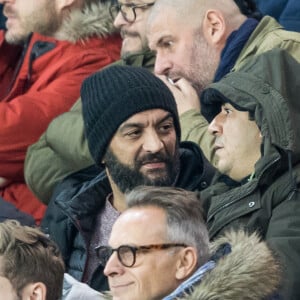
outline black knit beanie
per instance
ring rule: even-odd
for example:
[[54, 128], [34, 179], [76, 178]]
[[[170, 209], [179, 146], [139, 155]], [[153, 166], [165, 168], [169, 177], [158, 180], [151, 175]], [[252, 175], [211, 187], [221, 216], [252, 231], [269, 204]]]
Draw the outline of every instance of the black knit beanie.
[[178, 139], [180, 142], [180, 130], [179, 119], [175, 100], [169, 88], [158, 78], [145, 68], [134, 67], [130, 66], [121, 66], [115, 65], [106, 68], [99, 72], [93, 74], [84, 81], [81, 88], [82, 107], [85, 131], [86, 136], [90, 152], [97, 165], [101, 165], [102, 160], [113, 136], [121, 124], [133, 115], [137, 113], [152, 109], [163, 109], [170, 112], [173, 115], [175, 128]]

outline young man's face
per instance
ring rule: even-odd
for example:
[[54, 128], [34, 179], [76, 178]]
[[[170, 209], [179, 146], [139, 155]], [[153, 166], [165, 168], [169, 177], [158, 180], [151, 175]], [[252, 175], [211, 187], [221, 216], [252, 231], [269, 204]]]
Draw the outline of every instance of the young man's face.
[[168, 7], [167, 13], [162, 11], [149, 21], [147, 31], [147, 35], [150, 49], [156, 51], [156, 58], [154, 72], [159, 75], [165, 75], [175, 81], [181, 78], [185, 78], [192, 84], [199, 94], [212, 81], [219, 62], [220, 53], [207, 43], [201, 28], [201, 19], [197, 24], [194, 22], [190, 22], [180, 17], [174, 9]]
[[[141, 8], [135, 8], [135, 18], [132, 22], [131, 20], [127, 21], [120, 12], [119, 12], [114, 21], [114, 26], [120, 30], [121, 36], [123, 40], [122, 44], [121, 55], [123, 58], [126, 54], [138, 52], [147, 48], [148, 48], [148, 43], [146, 37], [146, 25], [148, 16], [152, 6], [145, 6]], [[155, 2], [155, 0], [134, 0], [136, 1], [128, 0], [122, 0], [117, 2], [121, 5], [124, 5], [124, 10], [128, 10], [130, 5], [139, 5], [150, 4]], [[131, 15], [133, 11], [129, 13]]]
[[[106, 265], [104, 272], [108, 277], [110, 289], [114, 300], [160, 300], [176, 288], [180, 282], [176, 277], [176, 263], [180, 256], [181, 247], [166, 249], [154, 249], [147, 251], [137, 251], [135, 264], [131, 267], [125, 267], [119, 260], [116, 252], [113, 253]], [[169, 243], [166, 239], [166, 219], [164, 211], [156, 207], [143, 207], [139, 208], [133, 208], [124, 212], [114, 224], [109, 242], [109, 245], [113, 248], [117, 248], [122, 245], [140, 246], [144, 245]]]
[[179, 154], [178, 143], [172, 115], [167, 111], [160, 109], [151, 109], [134, 115], [121, 124], [111, 141], [109, 148], [103, 160], [105, 164], [110, 177], [123, 193], [139, 185], [164, 186], [172, 185], [179, 171]]
[[220, 172], [227, 175], [238, 182], [250, 174], [254, 171], [254, 166], [261, 156], [260, 148], [262, 141], [260, 131], [255, 121], [249, 120], [249, 114], [250, 113], [236, 110], [230, 103], [225, 103], [222, 107], [221, 111], [213, 120], [210, 124], [208, 129], [216, 138], [213, 148], [217, 161], [216, 166]]
[[60, 23], [60, 16], [56, 9], [56, 0], [38, 0], [40, 1], [32, 0], [0, 0], [4, 5], [3, 13], [7, 18], [6, 24], [7, 30], [5, 37], [8, 43], [15, 44], [20, 44], [24, 43], [31, 32], [36, 32], [45, 35], [51, 36], [58, 30]]

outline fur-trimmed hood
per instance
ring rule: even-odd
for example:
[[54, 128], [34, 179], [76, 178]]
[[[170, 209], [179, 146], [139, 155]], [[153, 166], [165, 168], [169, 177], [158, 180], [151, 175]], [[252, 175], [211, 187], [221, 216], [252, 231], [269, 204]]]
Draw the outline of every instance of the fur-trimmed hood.
[[[224, 244], [230, 244], [231, 248], [231, 252], [218, 260], [214, 269], [208, 271], [199, 284], [195, 286], [193, 292], [180, 299], [189, 300], [254, 300], [271, 299], [271, 296], [275, 295], [280, 285], [281, 279], [281, 269], [279, 264], [274, 255], [265, 242], [260, 240], [258, 234], [254, 233], [250, 235], [241, 230], [237, 232], [230, 231], [214, 241], [211, 245], [211, 251], [212, 255]], [[111, 300], [112, 296], [106, 293], [101, 299]]]
[[276, 293], [281, 280], [281, 276], [280, 265], [271, 251], [265, 242], [261, 241], [256, 233], [249, 235], [242, 231], [235, 232], [231, 230], [211, 244], [211, 252], [213, 253], [223, 244], [228, 242], [231, 246], [231, 252], [219, 260], [214, 269], [208, 272], [199, 285], [196, 286], [192, 294], [183, 298], [186, 300], [218, 300], [216, 299], [229, 300], [241, 299], [246, 300], [257, 300], [264, 299]]
[[74, 9], [70, 14], [64, 21], [61, 29], [59, 35], [56, 37], [61, 40], [67, 40], [74, 43], [79, 40], [83, 41], [93, 36], [104, 37], [108, 35], [112, 34], [117, 31], [113, 25], [113, 20], [110, 14], [109, 10], [111, 3], [110, 1], [103, 2], [99, 0], [95, 2], [87, 1], [82, 9]]

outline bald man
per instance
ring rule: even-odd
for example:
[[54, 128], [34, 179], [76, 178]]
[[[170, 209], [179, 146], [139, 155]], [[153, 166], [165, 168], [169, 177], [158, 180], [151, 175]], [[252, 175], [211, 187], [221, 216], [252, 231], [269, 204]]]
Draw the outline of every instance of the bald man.
[[207, 135], [207, 122], [200, 113], [200, 103], [198, 96], [209, 83], [218, 81], [232, 70], [239, 69], [252, 57], [274, 48], [284, 48], [300, 63], [300, 33], [286, 31], [273, 18], [266, 16], [260, 21], [243, 15], [234, 0], [191, 0], [187, 1], [175, 0], [157, 0], [148, 19], [148, 38], [150, 48], [156, 52], [155, 73], [161, 75], [175, 95], [182, 128], [182, 139], [196, 142], [202, 149], [209, 160], [213, 162], [213, 154], [211, 148], [213, 137]]

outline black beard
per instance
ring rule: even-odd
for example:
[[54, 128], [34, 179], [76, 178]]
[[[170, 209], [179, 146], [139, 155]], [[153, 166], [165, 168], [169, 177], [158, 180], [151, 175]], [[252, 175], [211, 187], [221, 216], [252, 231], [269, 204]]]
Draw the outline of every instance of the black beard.
[[[127, 193], [125, 192], [130, 191], [136, 187], [141, 185], [152, 186], [171, 186], [174, 182], [178, 174], [180, 166], [179, 155], [178, 147], [173, 158], [168, 154], [164, 155], [159, 153], [152, 154], [148, 154], [136, 160], [133, 167], [122, 164], [109, 148], [105, 156], [105, 165], [107, 168], [112, 179], [118, 187], [122, 193]], [[164, 162], [166, 165], [165, 173], [152, 179], [147, 176], [143, 174], [139, 171], [142, 165], [146, 162], [153, 162]], [[160, 170], [153, 170], [152, 174], [159, 174]]]

